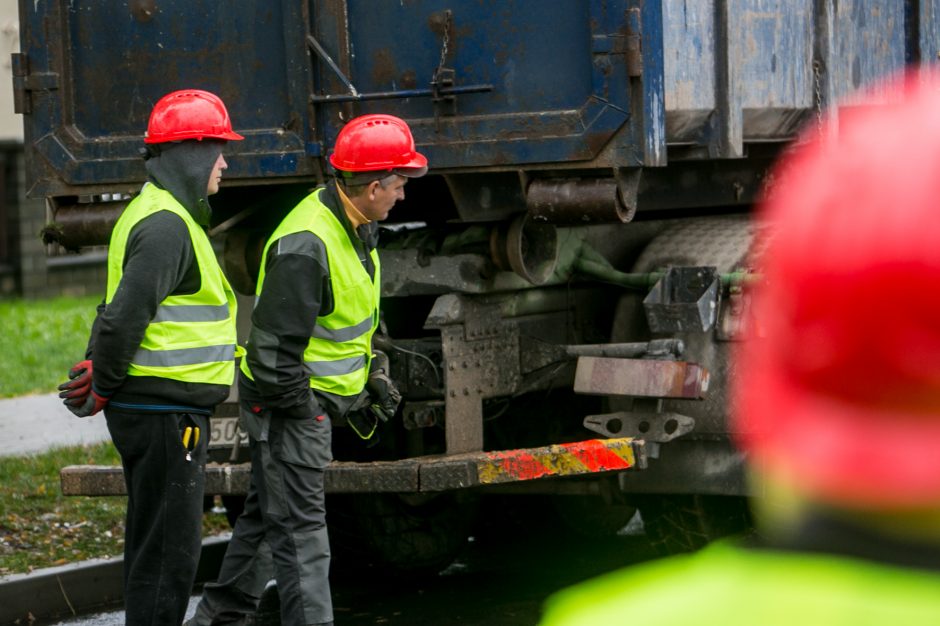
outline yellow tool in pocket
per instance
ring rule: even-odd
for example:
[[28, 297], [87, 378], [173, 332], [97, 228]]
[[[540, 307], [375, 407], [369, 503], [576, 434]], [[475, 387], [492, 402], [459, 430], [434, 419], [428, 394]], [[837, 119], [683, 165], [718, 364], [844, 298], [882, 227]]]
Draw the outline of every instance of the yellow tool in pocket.
[[[184, 430], [182, 438], [182, 443], [186, 453], [186, 461], [192, 461], [192, 451], [195, 450], [198, 444], [200, 436], [200, 427], [188, 427]], [[192, 448], [190, 448], [190, 441], [192, 438]]]

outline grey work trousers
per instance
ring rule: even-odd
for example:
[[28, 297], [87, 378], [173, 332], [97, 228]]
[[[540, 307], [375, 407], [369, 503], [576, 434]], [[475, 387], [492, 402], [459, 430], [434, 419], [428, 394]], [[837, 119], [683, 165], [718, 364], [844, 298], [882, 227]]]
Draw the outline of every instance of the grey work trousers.
[[[324, 470], [330, 459], [331, 428], [329, 420], [296, 420], [267, 414], [260, 417], [264, 428], [250, 428], [251, 478], [245, 508], [237, 521], [216, 583], [207, 584], [193, 623], [203, 625], [210, 616], [212, 625], [239, 623], [256, 609], [266, 582], [270, 579], [271, 563], [280, 601], [281, 622], [282, 626], [307, 626], [332, 623], [333, 615], [329, 579], [330, 552], [325, 514]], [[259, 415], [251, 418], [257, 423]]]

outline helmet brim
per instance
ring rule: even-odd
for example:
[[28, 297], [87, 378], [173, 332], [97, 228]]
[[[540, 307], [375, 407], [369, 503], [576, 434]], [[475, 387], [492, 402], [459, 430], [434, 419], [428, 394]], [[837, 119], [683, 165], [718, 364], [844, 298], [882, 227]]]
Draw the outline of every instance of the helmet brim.
[[427, 174], [428, 170], [427, 165], [419, 167], [402, 167], [393, 169], [391, 173], [410, 178], [418, 178]]
[[243, 136], [233, 131], [224, 131], [220, 132], [205, 133], [191, 132], [184, 132], [173, 134], [165, 134], [157, 136], [144, 136], [144, 144], [152, 144], [169, 143], [187, 140], [195, 140], [200, 141], [204, 139], [213, 139], [231, 141], [235, 141], [244, 140]]
[[228, 131], [215, 138], [227, 140], [234, 141], [244, 140], [244, 136], [241, 135], [233, 131]]

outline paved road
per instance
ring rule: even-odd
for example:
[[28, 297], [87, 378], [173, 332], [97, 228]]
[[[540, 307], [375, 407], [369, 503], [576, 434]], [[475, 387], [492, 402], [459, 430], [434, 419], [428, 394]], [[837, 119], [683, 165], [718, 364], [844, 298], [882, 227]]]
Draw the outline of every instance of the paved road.
[[10, 399], [0, 399], [0, 456], [12, 456], [38, 453], [53, 447], [96, 443], [110, 439], [103, 414], [81, 419], [76, 417], [63, 406], [60, 399], [54, 393], [19, 397]]

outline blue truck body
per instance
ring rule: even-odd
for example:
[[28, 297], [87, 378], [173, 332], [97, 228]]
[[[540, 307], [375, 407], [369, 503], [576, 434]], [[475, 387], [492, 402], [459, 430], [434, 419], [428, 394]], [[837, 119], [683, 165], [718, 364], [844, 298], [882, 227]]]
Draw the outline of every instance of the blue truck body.
[[[213, 201], [213, 227], [227, 272], [238, 290], [251, 295], [261, 247], [277, 221], [312, 186], [329, 180], [328, 153], [344, 123], [356, 115], [384, 112], [405, 118], [431, 167], [428, 176], [408, 182], [407, 197], [392, 213], [382, 238], [384, 340], [405, 399], [400, 418], [374, 450], [336, 447], [336, 458], [358, 462], [327, 483], [335, 492], [421, 492], [454, 498], [449, 507], [412, 499], [368, 500], [375, 517], [421, 518], [435, 537], [450, 536], [427, 561], [391, 549], [401, 537], [376, 538], [376, 550], [397, 563], [435, 562], [459, 546], [461, 489], [480, 487], [497, 473], [516, 489], [597, 499], [596, 508], [622, 514], [611, 502], [640, 507], [649, 533], [683, 546], [731, 530], [734, 504], [749, 493], [725, 418], [728, 344], [747, 336], [747, 295], [738, 288], [756, 228], [748, 218], [775, 158], [806, 130], [836, 128], [840, 109], [856, 104], [859, 88], [890, 100], [887, 79], [905, 67], [930, 64], [940, 56], [940, 0], [127, 0], [20, 1], [21, 51], [13, 56], [16, 111], [23, 114], [29, 195], [46, 198], [51, 222], [44, 236], [68, 249], [106, 243], [112, 222], [146, 177], [139, 152], [150, 109], [163, 94], [181, 88], [203, 88], [221, 95], [244, 141], [228, 143], [226, 182]], [[599, 436], [634, 448], [636, 472], [566, 462], [568, 452], [551, 447]], [[513, 462], [544, 458], [543, 471], [512, 473]], [[357, 519], [368, 519], [360, 500]]]
[[[711, 158], [744, 157], [747, 143], [787, 141], [812, 112], [917, 59], [937, 58], [937, 1], [703, 0], [699, 1], [509, 0], [487, 2], [330, 0], [195, 2], [184, 0], [131, 0], [120, 7], [91, 0], [65, 2], [21, 2], [22, 46], [15, 83], [33, 162], [29, 178], [34, 195], [58, 196], [141, 181], [143, 170], [137, 151], [151, 106], [163, 93], [185, 85], [220, 93], [246, 141], [232, 148], [229, 177], [247, 184], [316, 176], [343, 120], [350, 115], [384, 110], [407, 119], [434, 172], [468, 172], [548, 166], [565, 168], [666, 166], [669, 145], [706, 147]], [[453, 69], [452, 89], [475, 87], [481, 91], [453, 94], [453, 116], [431, 97], [431, 80], [443, 57], [443, 65]]]

